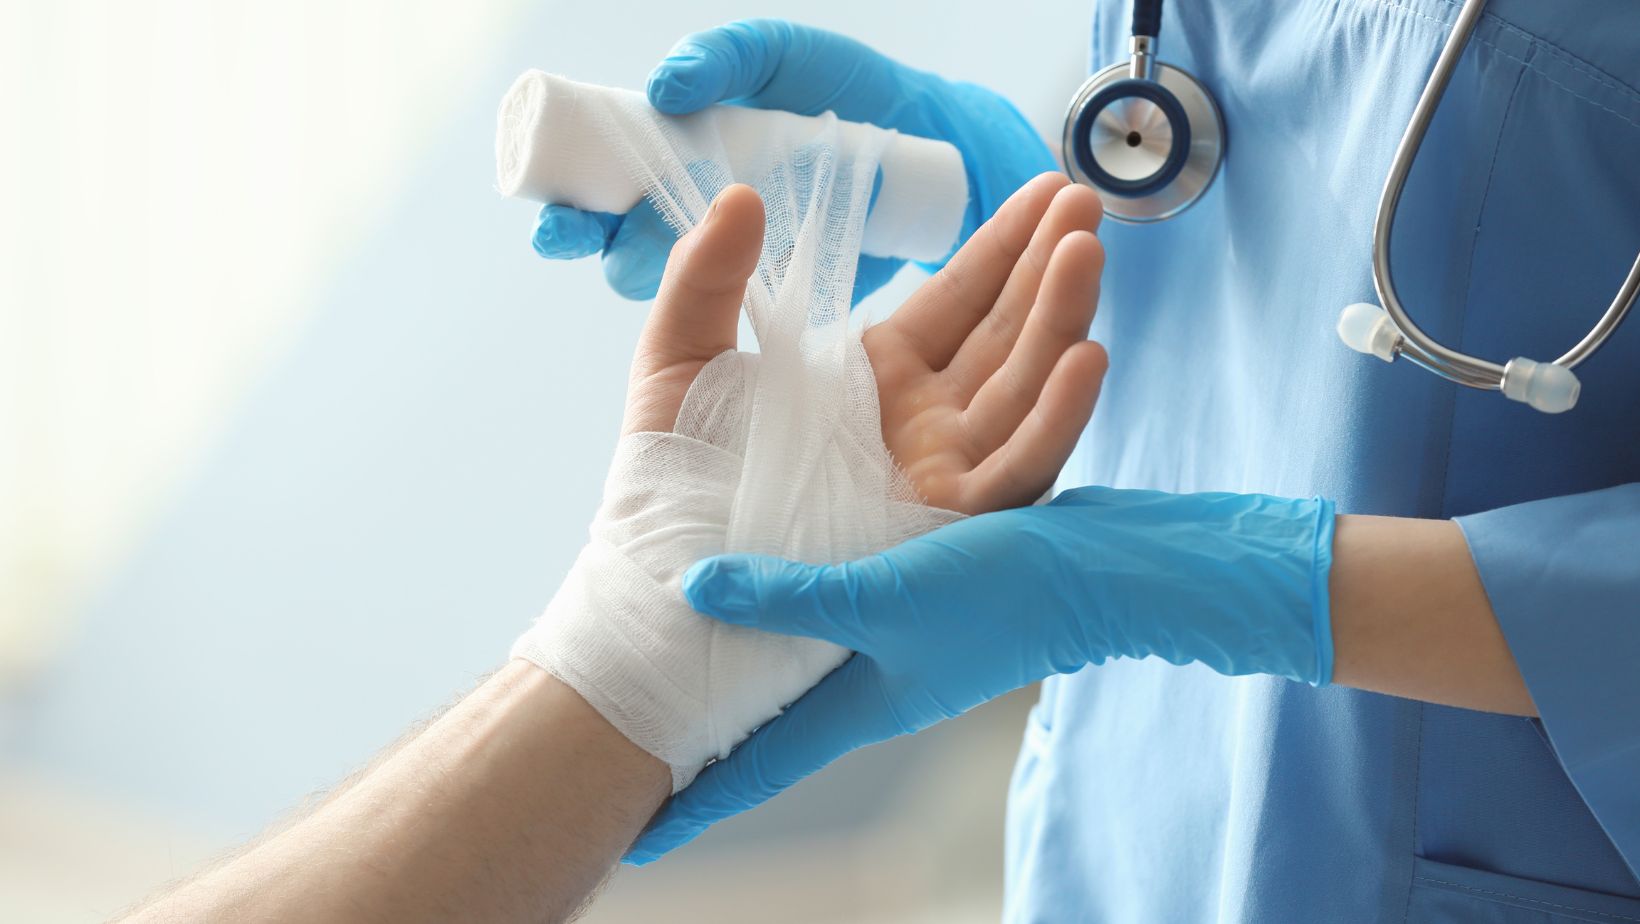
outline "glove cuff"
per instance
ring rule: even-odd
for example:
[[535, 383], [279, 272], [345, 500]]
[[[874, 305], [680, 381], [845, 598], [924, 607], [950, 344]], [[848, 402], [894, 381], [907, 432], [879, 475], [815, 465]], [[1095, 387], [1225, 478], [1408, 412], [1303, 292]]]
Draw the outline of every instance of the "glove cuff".
[[1336, 521], [1335, 503], [1330, 500], [1316, 496], [1315, 525], [1311, 566], [1311, 594], [1315, 657], [1315, 674], [1308, 681], [1319, 688], [1331, 684], [1334, 666], [1334, 645], [1331, 625], [1330, 604], [1330, 573], [1333, 557], [1333, 543]]

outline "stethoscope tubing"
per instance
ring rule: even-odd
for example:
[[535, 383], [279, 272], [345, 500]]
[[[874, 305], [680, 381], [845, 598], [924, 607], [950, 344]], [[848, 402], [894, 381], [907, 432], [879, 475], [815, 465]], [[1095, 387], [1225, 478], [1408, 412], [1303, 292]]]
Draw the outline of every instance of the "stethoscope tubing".
[[[1396, 351], [1414, 363], [1449, 380], [1472, 387], [1495, 390], [1501, 387], [1505, 366], [1447, 348], [1425, 333], [1408, 314], [1398, 295], [1389, 262], [1391, 232], [1408, 175], [1452, 75], [1480, 19], [1486, 0], [1466, 0], [1444, 45], [1393, 158], [1377, 210], [1373, 242], [1374, 283], [1379, 299], [1402, 336]], [[1609, 339], [1631, 309], [1640, 290], [1640, 253], [1612, 302], [1591, 330], [1572, 348], [1552, 362], [1570, 370], [1591, 356]]]
[[[1375, 214], [1371, 250], [1372, 280], [1383, 310], [1365, 304], [1349, 306], [1340, 320], [1339, 333], [1352, 347], [1390, 361], [1399, 356], [1458, 385], [1496, 391], [1550, 413], [1569, 409], [1576, 401], [1578, 386], [1571, 370], [1597, 352], [1612, 336], [1640, 297], [1640, 253], [1602, 316], [1574, 346], [1549, 364], [1518, 357], [1501, 364], [1445, 347], [1417, 325], [1400, 299], [1390, 264], [1390, 241], [1402, 194], [1423, 140], [1485, 8], [1486, 0], [1464, 0], [1391, 160]], [[1155, 81], [1163, 66], [1153, 61], [1154, 39], [1160, 27], [1161, 0], [1135, 0], [1132, 79]], [[1088, 101], [1090, 85], [1120, 69], [1115, 64], [1091, 78], [1073, 99], [1066, 129], [1067, 168], [1073, 178], [1095, 187], [1104, 198], [1123, 195], [1123, 189], [1108, 189], [1099, 182], [1098, 171], [1073, 169], [1071, 147], [1073, 126], [1082, 122], [1080, 108]], [[1213, 119], [1220, 119], [1210, 92], [1192, 80], [1191, 85], [1204, 97]], [[1157, 221], [1182, 212], [1183, 206], [1152, 215], [1142, 215], [1128, 220]], [[1189, 195], [1185, 207], [1205, 192], [1212, 175]], [[1176, 182], [1169, 177], [1159, 195]], [[1214, 149], [1214, 174], [1219, 153]]]

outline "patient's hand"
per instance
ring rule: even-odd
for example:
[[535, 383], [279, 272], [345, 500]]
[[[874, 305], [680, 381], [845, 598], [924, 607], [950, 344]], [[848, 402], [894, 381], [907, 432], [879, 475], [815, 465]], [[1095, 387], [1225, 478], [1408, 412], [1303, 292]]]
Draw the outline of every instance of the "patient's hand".
[[1108, 361], [1102, 346], [1086, 339], [1098, 297], [1104, 250], [1093, 233], [1103, 212], [1097, 195], [1057, 174], [1042, 174], [1015, 193], [938, 274], [929, 279], [892, 317], [866, 330], [863, 340], [877, 378], [884, 442], [928, 504], [971, 514], [1030, 504], [1050, 487], [1090, 417]]
[[[884, 441], [924, 499], [933, 505], [971, 514], [1030, 503], [1048, 489], [1090, 416], [1108, 360], [1101, 346], [1085, 339], [1095, 308], [1104, 253], [1093, 233], [1102, 213], [1097, 195], [1057, 174], [1044, 174], [1022, 188], [895, 315], [865, 331], [864, 343], [877, 379]], [[676, 244], [633, 362], [623, 433], [672, 430], [688, 388], [705, 363], [735, 346], [739, 307], [761, 247], [763, 207], [754, 190], [737, 184], [721, 192], [706, 220]]]

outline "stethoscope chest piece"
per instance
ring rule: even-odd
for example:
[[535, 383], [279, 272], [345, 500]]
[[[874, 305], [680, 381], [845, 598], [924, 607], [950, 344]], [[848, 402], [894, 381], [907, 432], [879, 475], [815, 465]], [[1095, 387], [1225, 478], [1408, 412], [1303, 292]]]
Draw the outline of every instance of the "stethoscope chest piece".
[[1089, 77], [1072, 100], [1065, 121], [1062, 154], [1070, 178], [1094, 188], [1100, 194], [1107, 216], [1126, 222], [1151, 222], [1169, 218], [1194, 204], [1208, 188], [1219, 169], [1225, 138], [1222, 117], [1210, 94], [1187, 72], [1151, 59], [1136, 52], [1134, 63], [1116, 63]]

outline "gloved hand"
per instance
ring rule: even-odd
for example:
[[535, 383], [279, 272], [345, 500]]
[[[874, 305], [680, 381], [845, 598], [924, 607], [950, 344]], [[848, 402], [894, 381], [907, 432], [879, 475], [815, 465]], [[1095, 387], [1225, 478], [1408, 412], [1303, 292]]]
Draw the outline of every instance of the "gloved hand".
[[1229, 494], [1181, 494], [1083, 487], [1062, 494], [1049, 504], [986, 514], [955, 523], [874, 556], [838, 566], [809, 566], [760, 556], [724, 555], [697, 562], [684, 577], [685, 594], [694, 608], [721, 621], [780, 633], [828, 639], [858, 653], [673, 799], [628, 854], [627, 863], [644, 864], [689, 840], [716, 821], [754, 807], [853, 749], [927, 727], [1028, 683], [1113, 658], [1157, 656], [1176, 664], [1198, 661], [1224, 674], [1270, 674], [1322, 685], [1332, 676], [1328, 589], [1334, 516], [1331, 502]]
[[[1018, 188], [1038, 173], [1058, 169], [1053, 156], [1028, 122], [1003, 97], [976, 85], [954, 82], [898, 64], [851, 38], [781, 20], [759, 19], [736, 22], [685, 37], [649, 75], [647, 87], [649, 102], [662, 112], [684, 115], [720, 101], [815, 116], [830, 109], [841, 118], [953, 143], [961, 152], [970, 181], [969, 205], [962, 232], [963, 242]], [[675, 233], [645, 200], [627, 216], [585, 212], [551, 203], [541, 208], [533, 238], [535, 250], [548, 259], [574, 259], [603, 251], [605, 276], [616, 292], [633, 299], [654, 298]], [[855, 283], [854, 302], [886, 283], [905, 261], [862, 256]]]

